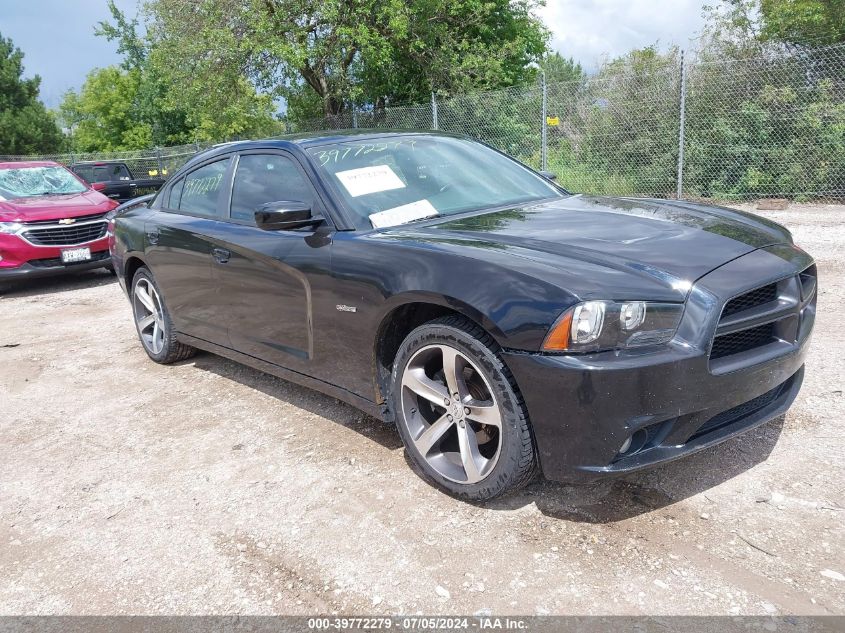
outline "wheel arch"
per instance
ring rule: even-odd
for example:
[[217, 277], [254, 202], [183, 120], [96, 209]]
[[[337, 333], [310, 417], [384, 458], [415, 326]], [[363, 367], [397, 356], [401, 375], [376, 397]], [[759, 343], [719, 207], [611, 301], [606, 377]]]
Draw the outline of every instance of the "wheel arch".
[[146, 262], [139, 256], [134, 254], [126, 257], [123, 268], [122, 275], [126, 285], [127, 291], [131, 292], [131, 285], [135, 274], [139, 268], [146, 266]]
[[400, 346], [411, 331], [425, 323], [444, 316], [453, 315], [461, 316], [471, 321], [490, 335], [501, 345], [506, 336], [495, 323], [478, 310], [462, 301], [454, 298], [432, 293], [414, 293], [393, 298], [387, 306], [376, 331], [373, 353], [374, 379], [377, 403], [386, 404], [393, 364]]

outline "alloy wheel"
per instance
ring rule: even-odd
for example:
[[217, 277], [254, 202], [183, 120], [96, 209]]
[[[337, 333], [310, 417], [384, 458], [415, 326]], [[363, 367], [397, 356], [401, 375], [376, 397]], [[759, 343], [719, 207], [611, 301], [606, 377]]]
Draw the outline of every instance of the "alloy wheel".
[[164, 347], [165, 337], [165, 330], [161, 300], [153, 284], [147, 278], [140, 278], [135, 285], [133, 296], [133, 307], [138, 331], [143, 344], [154, 354], [160, 354]]
[[444, 478], [463, 484], [473, 484], [482, 481], [496, 465], [502, 446], [502, 417], [499, 406], [487, 380], [472, 360], [452, 346], [440, 344], [422, 347], [410, 358], [403, 371], [401, 402], [404, 421], [415, 447], [431, 467]]

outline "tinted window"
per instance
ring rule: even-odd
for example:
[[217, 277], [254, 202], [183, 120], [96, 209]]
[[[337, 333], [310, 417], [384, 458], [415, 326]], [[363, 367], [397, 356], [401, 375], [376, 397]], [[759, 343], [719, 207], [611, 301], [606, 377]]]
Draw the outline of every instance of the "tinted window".
[[93, 166], [86, 165], [82, 166], [77, 166], [73, 167], [73, 171], [78, 175], [89, 183], [93, 182], [94, 175], [93, 177], [94, 170]]
[[163, 200], [163, 205], [165, 208], [178, 209], [184, 185], [184, 177], [172, 185], [166, 194], [167, 198]]
[[291, 159], [278, 155], [248, 154], [240, 157], [233, 187], [231, 213], [233, 219], [253, 221], [255, 211], [264, 204], [277, 201], [298, 201], [313, 204], [313, 194], [309, 183]]
[[[181, 197], [178, 208], [183, 211], [208, 216], [218, 216], [217, 209], [218, 196], [229, 162], [229, 158], [206, 165], [192, 172], [185, 177]], [[172, 199], [171, 204], [176, 201]]]
[[90, 183], [98, 182], [121, 181], [126, 181], [131, 180], [131, 176], [127, 168], [124, 164], [109, 164], [107, 165], [82, 165], [74, 167], [74, 171], [81, 177]]

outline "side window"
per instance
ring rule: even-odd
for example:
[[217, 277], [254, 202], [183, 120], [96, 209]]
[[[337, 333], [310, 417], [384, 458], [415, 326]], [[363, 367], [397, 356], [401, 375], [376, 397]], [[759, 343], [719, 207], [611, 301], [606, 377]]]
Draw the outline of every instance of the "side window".
[[75, 173], [89, 183], [93, 182], [93, 167], [87, 166], [77, 166], [72, 169]]
[[[230, 158], [222, 160], [206, 165], [190, 173], [185, 177], [180, 199], [178, 205], [178, 210], [205, 216], [214, 217], [218, 215], [217, 208], [218, 198], [226, 171], [228, 167]], [[175, 202], [171, 196], [171, 205]]]
[[247, 154], [240, 157], [233, 185], [231, 208], [231, 218], [240, 220], [253, 221], [255, 211], [264, 204], [277, 201], [298, 201], [313, 204], [314, 196], [311, 185], [292, 160], [284, 156], [272, 154]]
[[178, 209], [184, 185], [185, 178], [181, 178], [171, 186], [167, 193], [167, 199], [163, 200], [163, 208]]

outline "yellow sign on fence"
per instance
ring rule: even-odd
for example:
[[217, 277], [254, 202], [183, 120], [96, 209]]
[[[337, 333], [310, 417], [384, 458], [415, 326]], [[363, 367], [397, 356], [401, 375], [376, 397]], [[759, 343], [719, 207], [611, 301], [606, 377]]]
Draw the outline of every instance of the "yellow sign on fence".
[[548, 126], [559, 126], [560, 122], [559, 117], [555, 116], [556, 117], [547, 117], [546, 120]]

